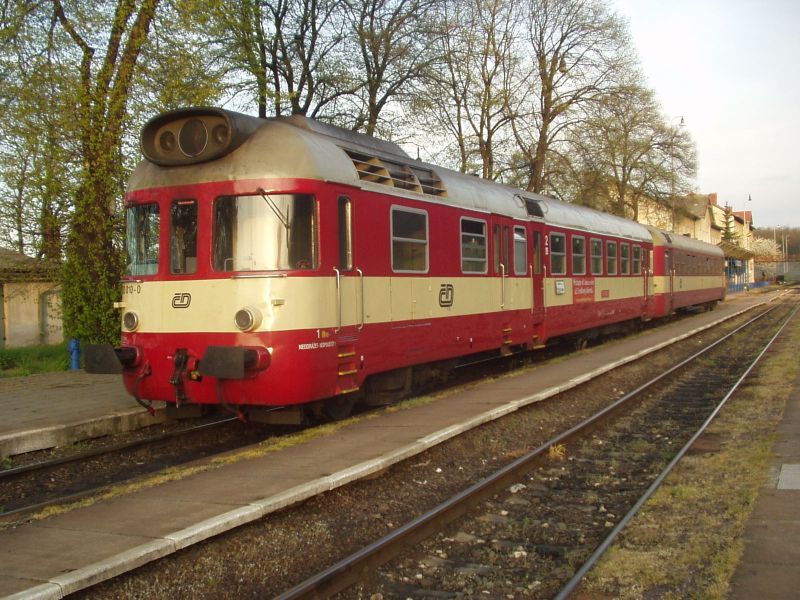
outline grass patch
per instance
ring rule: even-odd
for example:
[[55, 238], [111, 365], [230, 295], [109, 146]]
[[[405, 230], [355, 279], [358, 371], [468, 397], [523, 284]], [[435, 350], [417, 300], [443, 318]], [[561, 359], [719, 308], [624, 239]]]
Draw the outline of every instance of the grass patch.
[[800, 340], [800, 320], [796, 320], [784, 332], [784, 339], [775, 353], [762, 363], [753, 384], [742, 389], [728, 402], [707, 431], [721, 441], [721, 450], [711, 453], [691, 454], [685, 457], [622, 534], [617, 542], [584, 581], [584, 591], [616, 598], [725, 598], [729, 592], [729, 584], [744, 549], [743, 533], [761, 487], [767, 483], [776, 427], [780, 420], [798, 374], [795, 348]]
[[55, 345], [41, 345], [18, 348], [0, 349], [0, 377], [7, 377], [24, 376], [33, 374], [67, 370], [69, 363], [69, 355], [66, 342]]

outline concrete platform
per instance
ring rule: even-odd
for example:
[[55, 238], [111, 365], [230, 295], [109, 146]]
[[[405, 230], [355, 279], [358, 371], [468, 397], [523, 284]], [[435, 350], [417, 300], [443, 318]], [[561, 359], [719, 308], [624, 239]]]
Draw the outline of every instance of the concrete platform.
[[744, 554], [731, 582], [731, 593], [729, 597], [733, 600], [780, 600], [800, 597], [800, 377], [794, 384], [794, 392], [787, 402], [782, 421], [777, 430], [778, 438], [773, 446], [774, 457], [771, 471], [774, 475], [760, 493], [744, 534], [745, 540]]
[[[473, 427], [570, 388], [590, 378], [692, 334], [776, 296], [752, 294], [735, 297], [714, 311], [660, 327], [641, 335], [606, 344], [564, 360], [447, 395], [427, 405], [404, 411], [385, 413], [353, 423], [333, 435], [318, 438], [279, 452], [213, 469], [44, 520], [0, 532], [0, 598], [58, 598], [265, 515], [273, 511], [376, 472]], [[110, 407], [117, 406], [110, 393], [83, 386], [71, 398], [58, 401], [68, 403], [67, 415], [77, 410], [82, 398], [106, 397]], [[34, 398], [49, 394], [37, 389], [33, 379], [26, 386], [17, 386], [16, 396]], [[38, 411], [55, 406], [53, 397], [38, 400]], [[0, 400], [0, 415], [5, 417], [7, 401], [5, 392]]]
[[89, 375], [82, 371], [67, 371], [30, 376], [0, 379], [0, 458], [37, 450], [46, 449], [83, 440], [139, 428], [165, 420], [164, 410], [157, 411], [153, 417], [128, 395], [119, 376]]

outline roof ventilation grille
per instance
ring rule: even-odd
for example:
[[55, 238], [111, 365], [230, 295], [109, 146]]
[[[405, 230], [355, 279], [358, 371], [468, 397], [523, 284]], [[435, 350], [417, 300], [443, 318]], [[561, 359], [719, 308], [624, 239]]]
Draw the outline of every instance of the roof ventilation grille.
[[447, 193], [443, 184], [437, 175], [430, 169], [414, 165], [412, 166], [387, 158], [379, 158], [363, 152], [347, 148], [343, 148], [352, 161], [360, 180], [366, 181], [439, 197], [446, 197]]

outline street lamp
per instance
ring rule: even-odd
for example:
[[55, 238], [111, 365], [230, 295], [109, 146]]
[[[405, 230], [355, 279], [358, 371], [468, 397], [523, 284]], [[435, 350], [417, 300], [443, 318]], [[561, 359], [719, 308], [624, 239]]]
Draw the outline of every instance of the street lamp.
[[[752, 248], [752, 244], [750, 242], [750, 229], [748, 223], [748, 206], [746, 203], [743, 213], [744, 229], [743, 246], [746, 251], [748, 251]], [[745, 276], [746, 278], [745, 285], [749, 285], [750, 281], [750, 275], [751, 271], [750, 264], [752, 259], [748, 257], [746, 260], [746, 271]], [[752, 202], [752, 197], [748, 193], [748, 202]], [[753, 268], [754, 266], [754, 260], [753, 262]]]
[[[674, 164], [675, 162], [675, 156], [677, 148], [677, 143], [674, 143], [672, 148], [671, 157], [671, 198], [672, 220], [672, 232], [676, 234], [676, 176]], [[675, 135], [673, 140], [676, 140], [677, 136], [677, 130], [685, 125], [685, 121], [683, 115], [678, 117], [675, 117], [670, 121], [673, 122], [679, 118], [679, 122], [675, 130]]]

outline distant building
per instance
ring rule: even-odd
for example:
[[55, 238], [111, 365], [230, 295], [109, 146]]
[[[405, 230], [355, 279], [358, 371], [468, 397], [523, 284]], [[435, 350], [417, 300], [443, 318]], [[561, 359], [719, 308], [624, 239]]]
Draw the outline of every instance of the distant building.
[[53, 344], [63, 342], [63, 332], [61, 314], [60, 287], [56, 280], [52, 269], [44, 262], [7, 249], [0, 248], [0, 349], [41, 344]]
[[728, 286], [730, 291], [739, 291], [753, 285], [756, 280], [754, 257], [753, 215], [751, 211], [733, 211], [730, 207], [718, 205], [717, 193], [705, 194], [693, 194], [677, 198], [672, 206], [646, 199], [640, 201], [639, 222], [717, 245], [725, 251]]

